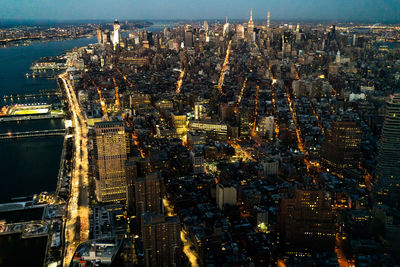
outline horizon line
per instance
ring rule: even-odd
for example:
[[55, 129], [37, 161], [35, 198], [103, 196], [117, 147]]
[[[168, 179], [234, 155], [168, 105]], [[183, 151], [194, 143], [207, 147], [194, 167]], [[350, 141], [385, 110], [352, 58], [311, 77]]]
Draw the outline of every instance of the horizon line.
[[[358, 19], [354, 20], [348, 19], [339, 19], [329, 18], [321, 19], [309, 18], [311, 19], [303, 18], [275, 18], [270, 20], [272, 21], [284, 22], [286, 21], [290, 22], [294, 21], [299, 22], [327, 22], [350, 23], [372, 23], [395, 24], [400, 24], [400, 20], [385, 20], [381, 21], [374, 19]], [[17, 21], [22, 22], [78, 22], [103, 21], [102, 22], [108, 21], [113, 22], [115, 18], [111, 19], [111, 18], [84, 19], [64, 19], [52, 18], [48, 19], [44, 18], [29, 18], [25, 19], [15, 18], [0, 18], [0, 22], [6, 22], [8, 21], [13, 22]], [[140, 22], [163, 21], [193, 21], [197, 22], [202, 21], [225, 21], [225, 18], [199, 18], [185, 19], [181, 18], [171, 19], [153, 19], [149, 18], [145, 19], [123, 18], [117, 18], [118, 20], [123, 21], [136, 21]], [[228, 22], [231, 21], [247, 21], [247, 19], [239, 18], [228, 18]], [[256, 18], [252, 21], [266, 21], [268, 18]]]

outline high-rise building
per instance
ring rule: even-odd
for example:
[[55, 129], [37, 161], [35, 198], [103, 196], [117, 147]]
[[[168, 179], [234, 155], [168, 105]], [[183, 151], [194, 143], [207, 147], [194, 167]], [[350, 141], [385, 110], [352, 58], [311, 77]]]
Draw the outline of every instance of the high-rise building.
[[336, 27], [337, 26], [333, 25], [332, 26], [329, 33], [328, 34], [328, 44], [329, 44], [334, 40], [336, 39]]
[[185, 36], [184, 43], [184, 47], [188, 49], [188, 48], [192, 48], [193, 46], [193, 33], [192, 29], [188, 27], [188, 28], [185, 29]]
[[255, 42], [255, 35], [254, 28], [254, 24], [252, 16], [252, 10], [251, 8], [250, 14], [250, 18], [248, 23], [247, 34], [247, 40], [250, 42]]
[[338, 50], [336, 56], [335, 63], [340, 64], [341, 62], [341, 55], [340, 50]]
[[113, 28], [113, 37], [112, 42], [114, 46], [118, 45], [120, 41], [120, 25], [117, 19], [114, 21]]
[[268, 11], [267, 16], [267, 28], [270, 28], [270, 11]]
[[357, 168], [358, 166], [361, 154], [361, 145], [362, 131], [360, 127], [356, 122], [346, 121], [338, 121], [336, 122], [332, 122], [332, 129], [328, 132], [327, 137], [321, 149], [321, 160], [323, 165], [331, 170], [339, 172], [345, 168]]
[[141, 228], [145, 262], [145, 267], [170, 267], [179, 266], [181, 250], [181, 245], [180, 234], [181, 228], [179, 218], [175, 216], [173, 217], [165, 217], [165, 216], [153, 213], [144, 213], [142, 216], [143, 223]]
[[352, 43], [353, 46], [356, 46], [357, 40], [357, 35], [355, 34], [353, 34]]
[[272, 139], [274, 135], [275, 128], [275, 124], [274, 117], [272, 116], [265, 116], [267, 117], [262, 117], [262, 118], [259, 122], [256, 128], [257, 133], [258, 133], [263, 137], [267, 137], [268, 139]]
[[125, 166], [126, 181], [127, 189], [127, 208], [129, 215], [134, 215], [135, 213], [135, 184], [138, 174], [138, 168], [137, 164], [139, 164], [133, 158], [132, 160], [126, 161]]
[[111, 42], [110, 32], [107, 28], [103, 33], [103, 37], [102, 40], [103, 44], [107, 44]]
[[249, 136], [250, 135], [249, 120], [249, 110], [244, 108], [245, 107], [240, 107], [239, 110], [239, 117], [238, 115], [239, 123], [239, 133], [240, 137], [245, 138]]
[[195, 102], [194, 105], [195, 120], [203, 119], [203, 113], [205, 113], [204, 111], [206, 110], [203, 103], [199, 102]]
[[224, 185], [220, 183], [219, 182], [216, 186], [216, 199], [217, 205], [221, 210], [223, 209], [225, 205], [237, 205], [237, 188], [231, 185]]
[[375, 196], [378, 203], [382, 202], [391, 206], [400, 203], [400, 94], [393, 95], [387, 102], [386, 113], [381, 136], [377, 168], [376, 170], [377, 182], [374, 187]]
[[224, 24], [223, 31], [223, 35], [224, 37], [227, 36], [230, 30], [230, 25], [226, 16], [226, 23]]
[[200, 174], [204, 173], [204, 153], [202, 147], [203, 146], [195, 145], [190, 153], [193, 165], [193, 173], [196, 174]]
[[245, 37], [245, 33], [244, 26], [242, 25], [236, 25], [236, 35], [238, 39], [244, 39]]
[[330, 193], [319, 189], [299, 189], [295, 188], [293, 196], [289, 196], [282, 198], [281, 209], [279, 216], [279, 225], [286, 252], [291, 253], [302, 253], [310, 250], [325, 251], [333, 251], [335, 244], [335, 235], [336, 231], [335, 216], [331, 208], [332, 200]]
[[146, 36], [146, 40], [148, 41], [150, 45], [154, 45], [154, 41], [153, 34], [151, 31], [146, 31], [145, 36]]
[[138, 177], [135, 182], [135, 190], [136, 212], [139, 219], [141, 215], [146, 212], [153, 212], [161, 215], [162, 210], [161, 205], [161, 176], [159, 172], [148, 173], [145, 177]]
[[203, 25], [206, 32], [209, 30], [209, 26], [207, 21], [204, 21]]
[[250, 11], [250, 18], [248, 24], [248, 29], [249, 33], [253, 33], [254, 31], [254, 25], [252, 13], [252, 8]]
[[97, 30], [97, 39], [99, 44], [103, 43], [103, 35], [102, 31], [100, 27], [98, 27]]
[[95, 134], [95, 139], [96, 175], [96, 191], [98, 200], [101, 202], [126, 201], [125, 162], [127, 158], [126, 147], [126, 141], [124, 125], [122, 122], [99, 122], [94, 124]]
[[290, 56], [291, 52], [291, 33], [289, 32], [285, 32], [282, 36], [282, 55], [285, 56]]

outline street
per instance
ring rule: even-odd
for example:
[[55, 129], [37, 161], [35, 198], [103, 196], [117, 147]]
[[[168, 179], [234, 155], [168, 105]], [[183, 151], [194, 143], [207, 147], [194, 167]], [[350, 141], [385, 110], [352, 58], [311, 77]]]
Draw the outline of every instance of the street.
[[82, 111], [72, 86], [68, 78], [68, 74], [66, 73], [59, 76], [62, 80], [66, 91], [70, 110], [72, 114], [72, 124], [74, 128], [75, 152], [73, 159], [74, 160], [71, 184], [71, 193], [68, 205], [65, 232], [65, 241], [64, 266], [69, 266], [75, 250], [80, 243], [86, 241], [89, 236], [89, 209], [88, 186], [88, 164], [87, 137], [88, 131], [86, 123], [82, 114]]

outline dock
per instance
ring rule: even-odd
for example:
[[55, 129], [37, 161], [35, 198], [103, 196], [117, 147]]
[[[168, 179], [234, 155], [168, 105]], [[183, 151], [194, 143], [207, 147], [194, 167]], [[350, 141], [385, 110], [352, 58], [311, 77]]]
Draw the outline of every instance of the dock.
[[42, 114], [40, 115], [28, 115], [10, 116], [6, 116], [0, 117], [0, 123], [3, 122], [21, 121], [32, 120], [51, 119], [61, 119], [63, 118], [63, 114]]
[[52, 96], [61, 96], [61, 92], [58, 90], [46, 90], [42, 89], [44, 90], [39, 90], [39, 93], [23, 94], [16, 94], [4, 95], [3, 97], [4, 101], [12, 100], [10, 101], [17, 100], [33, 98], [35, 98], [33, 99], [46, 97], [50, 98]]
[[35, 221], [33, 221], [17, 223], [5, 224], [0, 225], [0, 235], [4, 235], [20, 233], [22, 234], [22, 238], [32, 238], [36, 237], [47, 236], [48, 235], [49, 227], [49, 223], [45, 221], [39, 220]]

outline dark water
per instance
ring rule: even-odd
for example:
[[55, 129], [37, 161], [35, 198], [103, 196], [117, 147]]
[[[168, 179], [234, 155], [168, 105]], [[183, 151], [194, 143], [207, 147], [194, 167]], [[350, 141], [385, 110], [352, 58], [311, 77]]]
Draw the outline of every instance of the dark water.
[[0, 134], [3, 133], [14, 132], [35, 131], [51, 129], [62, 129], [64, 128], [64, 124], [62, 119], [52, 119], [50, 120], [38, 120], [14, 122], [6, 122], [0, 123]]
[[[0, 141], [0, 203], [8, 202], [11, 198], [31, 195], [45, 191], [51, 192], [56, 190], [57, 178], [62, 148], [63, 138], [59, 136], [53, 137], [43, 137], [15, 140], [4, 140]], [[45, 78], [29, 79], [25, 78], [25, 73], [29, 72], [29, 68], [33, 61], [37, 60], [42, 57], [61, 55], [67, 50], [87, 45], [95, 42], [95, 38], [86, 38], [82, 39], [58, 41], [39, 43], [33, 43], [29, 46], [10, 47], [6, 48], [0, 48], [0, 100], [3, 95], [34, 93], [42, 89], [57, 89], [57, 81]], [[59, 129], [64, 127], [62, 120], [39, 120], [32, 121], [0, 123], [0, 133], [29, 131], [51, 129]]]
[[0, 236], [0, 266], [14, 267], [29, 266], [43, 266], [47, 240], [47, 236], [44, 237], [34, 238], [21, 239], [21, 234], [13, 234], [11, 235], [6, 235]]
[[41, 89], [56, 89], [57, 85], [55, 80], [43, 78], [38, 78], [34, 79], [25, 77], [25, 74], [29, 72], [29, 69], [32, 63], [42, 57], [49, 56], [55, 56], [63, 54], [66, 50], [70, 50], [76, 47], [80, 47], [97, 41], [93, 36], [92, 38], [87, 38], [72, 40], [57, 41], [32, 43], [30, 46], [24, 46], [0, 48], [0, 96], [11, 94], [23, 94], [36, 92]]
[[53, 137], [39, 137], [22, 139], [8, 140], [0, 140], [0, 159], [1, 181], [2, 185], [0, 188], [0, 202], [7, 202], [13, 197], [19, 197], [31, 195], [45, 191], [55, 191], [63, 141], [63, 138], [59, 136]]
[[21, 210], [17, 210], [4, 212], [0, 212], [0, 220], [5, 220], [7, 224], [8, 223], [17, 223], [30, 221], [37, 220], [41, 220], [43, 216], [44, 208], [42, 207], [40, 208], [32, 208]]

